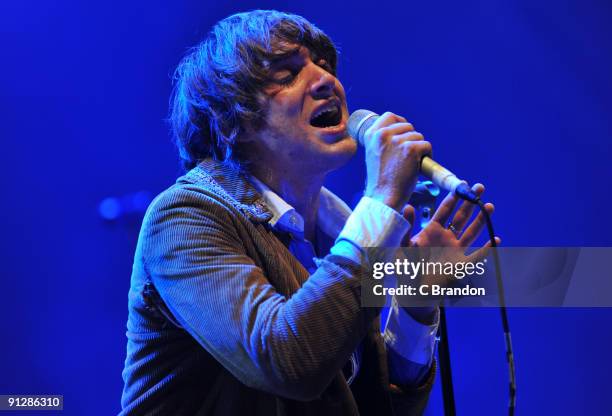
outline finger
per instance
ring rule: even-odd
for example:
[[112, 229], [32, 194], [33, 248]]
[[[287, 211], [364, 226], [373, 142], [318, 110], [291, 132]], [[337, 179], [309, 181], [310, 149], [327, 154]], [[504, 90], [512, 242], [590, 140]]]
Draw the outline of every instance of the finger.
[[414, 128], [412, 124], [405, 122], [400, 123], [396, 123], [386, 126], [380, 128], [374, 131], [375, 133], [383, 138], [387, 138], [389, 139], [395, 136], [407, 133], [413, 132], [420, 135], [420, 133], [414, 132]]
[[446, 223], [450, 217], [458, 201], [458, 197], [451, 192], [444, 199], [434, 213], [432, 217], [432, 221], [435, 221], [441, 224], [445, 229]]
[[408, 121], [403, 117], [402, 117], [390, 112], [386, 112], [376, 119], [376, 121], [372, 124], [371, 128], [375, 130], [388, 126], [395, 123], [405, 123]]
[[392, 137], [392, 143], [396, 143], [397, 144], [402, 143], [408, 141], [424, 141], [424, 136], [420, 133], [415, 131], [412, 131], [396, 135]]
[[398, 148], [404, 155], [406, 164], [412, 161], [418, 164], [419, 167], [423, 157], [432, 155], [432, 146], [430, 142], [423, 140], [417, 141], [406, 141], [399, 144]]
[[[466, 247], [471, 245], [478, 237], [482, 231], [486, 223], [485, 216], [481, 211], [467, 228], [459, 240], [461, 246]], [[490, 216], [494, 211], [494, 205], [490, 203], [487, 203], [483, 206]]]
[[[463, 231], [472, 215], [476, 205], [467, 201], [462, 201], [461, 205], [457, 210], [451, 222], [455, 229], [460, 233]], [[482, 195], [485, 189], [483, 185], [478, 183], [471, 187], [473, 192], [478, 196]]]
[[412, 232], [415, 227], [416, 213], [414, 207], [408, 204], [404, 208], [402, 213], [405, 220], [409, 222], [411, 226], [408, 231], [403, 238], [401, 244], [402, 247], [408, 247], [412, 236]]
[[387, 111], [383, 113], [380, 117], [381, 121], [384, 123], [389, 122], [387, 121], [394, 122], [406, 122], [405, 118], [392, 112]]
[[[478, 262], [483, 260], [488, 255], [492, 245], [489, 239], [482, 247], [471, 254], [467, 258], [467, 262]], [[497, 247], [501, 244], [501, 238], [496, 236], [495, 239]]]

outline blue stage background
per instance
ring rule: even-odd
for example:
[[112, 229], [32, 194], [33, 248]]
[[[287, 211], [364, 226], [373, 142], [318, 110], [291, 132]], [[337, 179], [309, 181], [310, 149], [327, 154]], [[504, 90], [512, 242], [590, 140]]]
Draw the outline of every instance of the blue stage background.
[[[565, 1], [413, 2], [252, 1], [244, 2], [97, 2], [24, 0], [0, 5], [1, 61], [0, 135], [2, 139], [1, 293], [0, 394], [64, 394], [66, 415], [105, 415], [118, 413], [122, 384], [129, 277], [139, 224], [138, 214], [111, 223], [100, 218], [99, 203], [107, 197], [139, 196], [145, 200], [170, 185], [181, 171], [165, 123], [172, 71], [187, 48], [200, 40], [213, 23], [231, 13], [259, 8], [274, 8], [304, 15], [328, 33], [341, 49], [339, 76], [348, 92], [349, 109], [368, 108], [378, 112], [390, 110], [406, 116], [434, 145], [434, 156], [468, 180], [485, 182], [487, 198], [496, 204], [495, 225], [506, 246], [612, 246], [610, 179], [612, 172], [610, 152], [612, 93], [612, 3], [601, 0]], [[518, 415], [612, 414], [607, 388], [612, 367], [612, 311], [608, 309], [512, 310], [508, 311], [515, 345], [518, 386]], [[448, 317], [458, 413], [462, 415], [504, 415], [507, 398], [507, 381], [502, 332], [497, 310], [451, 310]], [[330, 177], [329, 187], [351, 203], [365, 183], [362, 152], [346, 168]], [[442, 415], [439, 381], [427, 414]]]

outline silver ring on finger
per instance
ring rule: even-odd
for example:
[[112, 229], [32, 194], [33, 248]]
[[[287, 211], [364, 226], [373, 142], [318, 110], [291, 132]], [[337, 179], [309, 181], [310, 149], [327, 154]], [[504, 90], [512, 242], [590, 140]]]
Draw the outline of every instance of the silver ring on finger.
[[455, 237], [459, 238], [460, 232], [452, 223], [450, 224], [449, 224], [448, 228], [455, 236]]

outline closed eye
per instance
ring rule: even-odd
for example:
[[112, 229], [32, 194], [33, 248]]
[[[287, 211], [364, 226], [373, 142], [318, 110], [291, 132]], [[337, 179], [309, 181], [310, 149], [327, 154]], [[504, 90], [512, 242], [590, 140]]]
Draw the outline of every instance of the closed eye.
[[297, 76], [301, 70], [303, 66], [287, 66], [283, 67], [273, 72], [272, 79], [275, 83], [283, 85], [287, 85], [294, 81]]
[[297, 77], [310, 60], [326, 71], [335, 76], [335, 72], [332, 67], [326, 59], [322, 58], [302, 47], [302, 48], [292, 50], [282, 55], [272, 63], [270, 67], [271, 71], [270, 79], [272, 83], [279, 85], [290, 85]]

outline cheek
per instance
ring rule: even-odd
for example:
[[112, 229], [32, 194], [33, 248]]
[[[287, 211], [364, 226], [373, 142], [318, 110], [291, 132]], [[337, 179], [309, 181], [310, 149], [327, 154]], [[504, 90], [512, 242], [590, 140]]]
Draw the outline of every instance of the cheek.
[[338, 96], [341, 100], [343, 108], [343, 112], [349, 113], [348, 112], [347, 104], [346, 100], [346, 96], [344, 88], [340, 81], [336, 79], [335, 91]]
[[274, 96], [270, 96], [269, 105], [271, 110], [279, 114], [283, 114], [287, 117], [293, 117], [300, 116], [303, 107], [307, 86], [303, 79], [297, 79], [292, 85], [279, 89]]
[[291, 108], [288, 104], [284, 104], [283, 102], [278, 102], [270, 106], [267, 116], [271, 126], [281, 126], [293, 121], [293, 117], [295, 116], [295, 110]]
[[337, 91], [343, 96], [345, 95], [345, 91], [343, 85], [337, 77], [335, 81]]
[[343, 86], [343, 85], [337, 77], [335, 80], [335, 87], [336, 93], [342, 97], [343, 98], [345, 98], [345, 90]]

